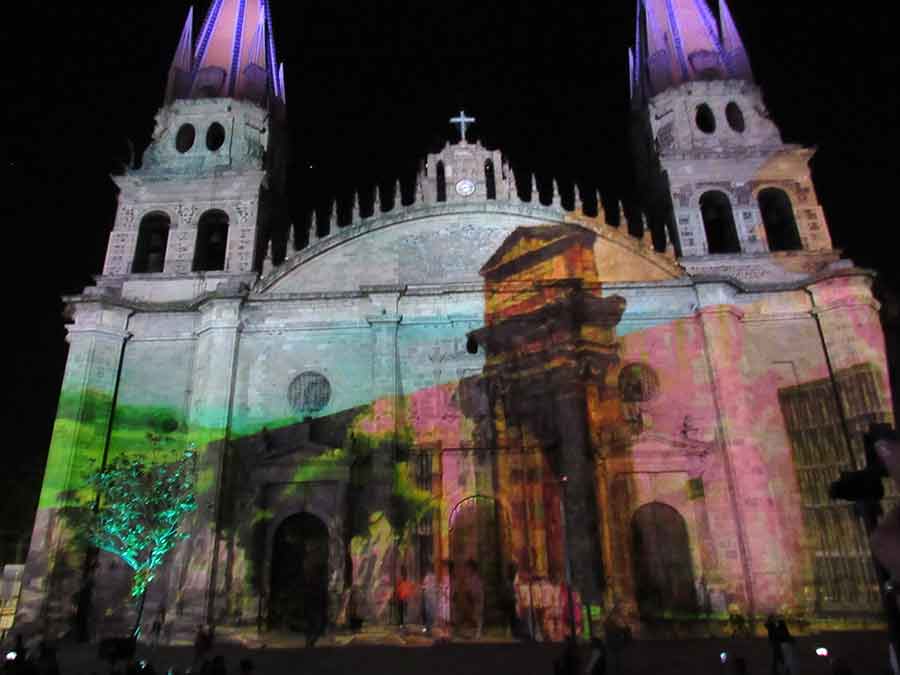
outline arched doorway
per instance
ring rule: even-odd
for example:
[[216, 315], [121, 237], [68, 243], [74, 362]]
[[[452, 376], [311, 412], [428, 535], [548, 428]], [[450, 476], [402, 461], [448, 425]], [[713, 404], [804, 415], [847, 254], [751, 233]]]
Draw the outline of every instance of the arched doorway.
[[636, 511], [632, 519], [632, 546], [634, 566], [636, 600], [642, 617], [654, 617], [670, 612], [696, 612], [697, 604], [692, 561], [687, 527], [683, 517], [673, 508], [657, 501], [643, 506]]
[[273, 628], [285, 628], [295, 631], [305, 631], [311, 619], [322, 617], [327, 608], [329, 543], [328, 531], [322, 520], [311, 514], [305, 512], [291, 516], [284, 520], [275, 532], [272, 547], [271, 581], [269, 609], [269, 626]]
[[469, 560], [475, 562], [483, 585], [485, 602], [483, 620], [485, 629], [494, 626], [504, 626], [506, 621], [502, 603], [503, 583], [502, 573], [504, 562], [502, 551], [502, 536], [501, 525], [503, 521], [500, 504], [493, 498], [479, 495], [464, 499], [454, 507], [449, 517], [450, 554], [453, 565], [451, 610], [454, 623], [458, 626], [472, 621], [473, 609], [470, 598], [466, 592]]

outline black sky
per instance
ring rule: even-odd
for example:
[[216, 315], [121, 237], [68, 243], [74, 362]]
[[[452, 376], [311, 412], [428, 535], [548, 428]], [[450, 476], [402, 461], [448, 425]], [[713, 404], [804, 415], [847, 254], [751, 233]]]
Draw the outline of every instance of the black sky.
[[[544, 185], [551, 176], [600, 189], [610, 198], [630, 196], [631, 170], [627, 147], [627, 49], [633, 37], [634, 3], [629, 0], [588, 2], [372, 0], [272, 0], [278, 56], [286, 62], [288, 107], [293, 146], [290, 192], [293, 216], [299, 221], [311, 204], [412, 175], [420, 158], [453, 137], [447, 119], [462, 106], [479, 119], [471, 135], [507, 154], [520, 176], [534, 170]], [[108, 176], [131, 139], [139, 150], [146, 146], [163, 93], [165, 78], [189, 3], [184, 0], [67, 2], [34, 0], [16, 5], [19, 12], [0, 27], [7, 57], [0, 84], [4, 105], [0, 146], [3, 171], [2, 223], [11, 306], [5, 320], [11, 363], [2, 414], [7, 437], [0, 474], [0, 531], [28, 526], [41, 477], [65, 360], [60, 294], [77, 293], [100, 270], [115, 207], [115, 190]], [[893, 288], [897, 286], [894, 197], [897, 186], [897, 39], [880, 3], [730, 0], [771, 111], [787, 141], [818, 146], [813, 177], [836, 243], [859, 263], [877, 269]], [[208, 3], [198, 0], [196, 30]]]

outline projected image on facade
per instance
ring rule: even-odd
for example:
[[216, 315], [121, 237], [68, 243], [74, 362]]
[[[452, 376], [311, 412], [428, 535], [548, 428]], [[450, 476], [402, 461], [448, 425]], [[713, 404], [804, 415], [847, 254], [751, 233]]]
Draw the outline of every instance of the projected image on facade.
[[114, 635], [135, 620], [129, 569], [104, 553], [90, 566], [62, 511], [92, 508], [97, 495], [86, 476], [121, 457], [164, 466], [192, 451], [196, 508], [183, 517], [185, 534], [148, 586], [145, 622], [164, 614], [171, 635], [191, 635], [198, 624], [304, 633], [400, 622], [399, 587], [409, 582], [415, 590], [402, 604], [406, 623], [432, 625], [435, 636], [508, 634], [560, 642], [571, 629], [583, 636], [613, 611], [647, 635], [729, 632], [735, 621], [779, 612], [819, 629], [878, 615], [880, 599], [864, 535], [849, 506], [828, 500], [827, 487], [862, 449], [862, 435], [873, 422], [893, 423], [883, 336], [870, 276], [834, 252], [809, 173], [810, 151], [784, 144], [765, 110], [727, 6], [718, 20], [698, 9], [704, 3], [675, 3], [683, 33], [675, 42], [660, 0], [643, 1], [631, 72], [642, 222], [619, 224], [620, 214], [564, 208], [556, 185], [549, 204], [520, 196], [513, 170], [501, 153], [465, 139], [466, 111], [458, 139], [426, 157], [416, 179], [414, 204], [362, 215], [356, 194], [350, 213], [314, 224], [294, 251], [287, 238], [284, 76], [275, 57], [267, 2], [216, 0], [195, 41], [190, 17], [182, 35], [157, 128], [141, 167], [116, 178], [122, 191], [102, 276], [69, 303], [69, 357], [16, 621], [21, 628], [63, 633], [75, 613], [89, 611], [97, 635]]

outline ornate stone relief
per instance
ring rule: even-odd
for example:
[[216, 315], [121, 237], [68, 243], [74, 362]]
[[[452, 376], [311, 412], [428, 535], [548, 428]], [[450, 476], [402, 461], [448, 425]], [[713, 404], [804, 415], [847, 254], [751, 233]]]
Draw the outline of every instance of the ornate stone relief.
[[194, 219], [197, 213], [198, 209], [195, 205], [188, 205], [181, 203], [179, 203], [176, 208], [176, 212], [178, 216], [181, 226], [188, 227], [192, 226]]
[[130, 205], [123, 205], [120, 209], [119, 221], [118, 223], [120, 227], [127, 229], [134, 228], [136, 216], [136, 210], [134, 206]]

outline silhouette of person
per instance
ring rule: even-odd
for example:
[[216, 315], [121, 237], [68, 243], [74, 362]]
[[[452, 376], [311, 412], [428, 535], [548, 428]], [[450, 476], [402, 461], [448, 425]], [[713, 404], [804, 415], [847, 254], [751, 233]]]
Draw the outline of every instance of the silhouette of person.
[[775, 633], [781, 650], [782, 658], [782, 672], [786, 675], [796, 675], [794, 659], [794, 646], [795, 640], [788, 630], [788, 626], [783, 618], [779, 618], [776, 622]]
[[398, 604], [399, 616], [399, 623], [402, 628], [405, 628], [405, 623], [407, 606], [415, 591], [415, 586], [407, 577], [407, 571], [405, 566], [401, 566], [400, 573], [400, 577], [397, 583], [396, 592], [396, 596]]
[[771, 651], [771, 656], [770, 675], [780, 675], [782, 671], [784, 660], [780, 642], [778, 638], [777, 625], [776, 620], [774, 615], [770, 614], [767, 618], [765, 624], [769, 646]]
[[422, 612], [423, 632], [430, 635], [435, 619], [438, 607], [438, 597], [439, 591], [434, 571], [429, 571], [425, 576], [422, 586]]
[[484, 590], [483, 583], [480, 576], [477, 563], [471, 559], [467, 561], [468, 574], [467, 577], [467, 587], [468, 603], [475, 628], [475, 639], [480, 639], [482, 635], [484, 615]]

